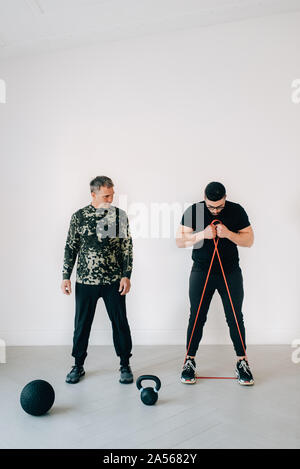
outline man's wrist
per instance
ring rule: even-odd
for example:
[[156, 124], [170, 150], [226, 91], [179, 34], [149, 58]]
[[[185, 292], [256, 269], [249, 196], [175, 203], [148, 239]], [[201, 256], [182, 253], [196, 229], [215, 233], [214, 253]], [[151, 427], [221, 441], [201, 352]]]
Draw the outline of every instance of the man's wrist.
[[197, 232], [195, 237], [196, 243], [201, 241], [204, 240], [204, 230], [199, 232]]
[[122, 274], [122, 275], [121, 279], [125, 278], [129, 280], [130, 280], [130, 274]]
[[236, 242], [235, 237], [236, 234], [238, 234], [233, 232], [229, 230], [228, 231], [227, 239], [228, 239], [232, 242]]

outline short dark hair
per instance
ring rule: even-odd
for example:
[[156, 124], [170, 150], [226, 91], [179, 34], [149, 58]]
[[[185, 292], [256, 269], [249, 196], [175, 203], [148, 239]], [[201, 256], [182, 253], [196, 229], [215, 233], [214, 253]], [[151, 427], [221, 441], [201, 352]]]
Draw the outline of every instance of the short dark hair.
[[104, 186], [109, 188], [114, 186], [113, 182], [112, 181], [109, 177], [105, 176], [97, 176], [97, 177], [93, 179], [90, 183], [90, 190], [91, 192], [95, 192], [100, 190], [100, 187]]
[[226, 194], [226, 190], [223, 184], [219, 182], [211, 182], [206, 186], [205, 191], [205, 195], [207, 199], [213, 201], [217, 201], [223, 198]]

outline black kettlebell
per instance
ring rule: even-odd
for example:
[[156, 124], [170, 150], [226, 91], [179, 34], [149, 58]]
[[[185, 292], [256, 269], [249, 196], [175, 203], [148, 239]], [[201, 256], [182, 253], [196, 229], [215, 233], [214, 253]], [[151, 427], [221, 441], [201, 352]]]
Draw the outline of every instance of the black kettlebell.
[[[143, 375], [137, 378], [136, 385], [139, 390], [140, 390], [140, 394], [142, 402], [146, 405], [153, 405], [157, 402], [158, 398], [158, 392], [161, 387], [161, 383], [160, 379], [156, 376], [152, 375]], [[153, 380], [155, 383], [155, 388], [150, 387], [144, 388], [143, 389], [142, 384], [141, 384], [143, 380]]]

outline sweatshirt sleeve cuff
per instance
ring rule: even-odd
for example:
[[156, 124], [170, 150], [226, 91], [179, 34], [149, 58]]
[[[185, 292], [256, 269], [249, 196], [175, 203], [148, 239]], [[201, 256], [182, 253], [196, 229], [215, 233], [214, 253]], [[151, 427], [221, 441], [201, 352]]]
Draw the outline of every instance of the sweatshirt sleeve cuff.
[[132, 274], [131, 269], [130, 271], [126, 271], [122, 273], [122, 278], [126, 277], [126, 278], [130, 279], [131, 277], [131, 272]]

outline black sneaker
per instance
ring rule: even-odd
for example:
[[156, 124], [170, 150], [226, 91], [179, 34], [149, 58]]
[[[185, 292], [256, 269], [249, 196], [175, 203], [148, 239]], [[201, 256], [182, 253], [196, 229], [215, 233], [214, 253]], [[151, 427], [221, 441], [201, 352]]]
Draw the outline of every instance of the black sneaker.
[[235, 371], [239, 384], [248, 386], [254, 384], [254, 380], [248, 363], [246, 359], [242, 359], [237, 362]]
[[131, 369], [129, 365], [125, 366], [121, 366], [119, 372], [120, 370], [120, 377], [119, 382], [123, 384], [128, 384], [133, 382], [133, 375]]
[[85, 373], [83, 366], [75, 365], [74, 365], [71, 370], [68, 374], [66, 378], [66, 382], [68, 383], [72, 383], [73, 384], [79, 382], [80, 379]]
[[181, 376], [181, 382], [185, 383], [186, 384], [194, 384], [196, 381], [195, 375], [196, 369], [196, 364], [194, 359], [188, 358], [187, 358], [184, 364]]

